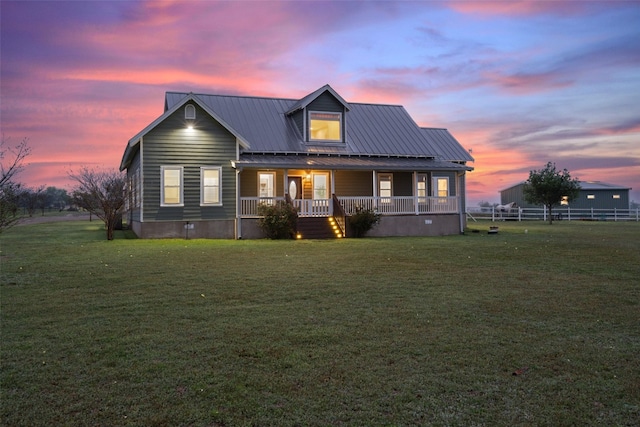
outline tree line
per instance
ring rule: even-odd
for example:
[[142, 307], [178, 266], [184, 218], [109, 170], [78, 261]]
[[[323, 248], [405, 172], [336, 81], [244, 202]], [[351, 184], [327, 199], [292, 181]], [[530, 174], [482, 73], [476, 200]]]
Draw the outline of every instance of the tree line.
[[112, 240], [116, 226], [121, 220], [127, 196], [126, 176], [117, 170], [101, 170], [84, 167], [77, 171], [69, 173], [69, 176], [76, 184], [69, 195], [66, 190], [43, 186], [35, 188], [26, 187], [17, 180], [17, 176], [24, 167], [24, 162], [31, 152], [27, 137], [14, 146], [10, 145], [10, 140], [3, 135], [0, 146], [0, 233], [18, 223], [22, 216], [21, 209], [32, 217], [39, 208], [44, 216], [46, 209], [61, 209], [76, 208], [86, 210], [104, 221], [108, 240]]

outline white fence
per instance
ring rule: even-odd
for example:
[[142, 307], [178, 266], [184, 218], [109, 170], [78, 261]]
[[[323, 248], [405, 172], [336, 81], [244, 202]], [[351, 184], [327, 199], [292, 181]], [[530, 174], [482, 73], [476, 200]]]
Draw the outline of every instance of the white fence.
[[[617, 221], [640, 221], [640, 209], [596, 209], [592, 208], [586, 209], [574, 209], [567, 207], [557, 207], [552, 209], [551, 215], [554, 221], [562, 220]], [[498, 221], [509, 220], [513, 221], [540, 220], [549, 221], [549, 213], [546, 207], [542, 208], [513, 208], [507, 211], [501, 211], [494, 207], [467, 207], [467, 215], [470, 220], [483, 219], [489, 219], [493, 221]]]

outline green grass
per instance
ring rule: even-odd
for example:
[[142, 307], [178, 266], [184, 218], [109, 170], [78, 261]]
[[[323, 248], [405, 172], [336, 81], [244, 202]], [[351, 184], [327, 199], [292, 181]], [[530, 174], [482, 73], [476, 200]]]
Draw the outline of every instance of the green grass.
[[487, 235], [488, 223], [470, 223], [479, 232], [440, 238], [377, 238], [309, 241], [137, 240], [122, 232], [110, 243], [96, 221], [50, 223], [15, 227], [1, 235], [1, 422], [8, 426], [94, 425], [167, 426], [339, 426], [482, 425], [491, 426], [636, 425], [640, 417], [640, 223], [558, 222], [551, 226], [543, 223], [501, 223], [498, 235]]

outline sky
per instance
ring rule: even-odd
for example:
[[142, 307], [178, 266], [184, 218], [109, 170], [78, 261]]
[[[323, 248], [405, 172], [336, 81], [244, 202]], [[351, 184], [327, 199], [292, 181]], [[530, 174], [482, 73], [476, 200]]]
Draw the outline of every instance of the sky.
[[402, 104], [420, 126], [447, 128], [475, 159], [467, 179], [467, 205], [499, 202], [499, 191], [526, 180], [530, 171], [543, 168], [549, 161], [582, 181], [602, 181], [632, 188], [630, 199], [640, 203], [640, 0], [634, 1], [192, 1], [0, 1], [0, 123], [3, 140], [13, 146], [28, 137], [31, 153], [16, 180], [33, 188], [42, 185], [72, 189], [69, 174], [82, 168], [118, 169], [127, 141], [163, 113], [165, 91], [278, 97], [299, 99], [328, 83], [348, 102]]

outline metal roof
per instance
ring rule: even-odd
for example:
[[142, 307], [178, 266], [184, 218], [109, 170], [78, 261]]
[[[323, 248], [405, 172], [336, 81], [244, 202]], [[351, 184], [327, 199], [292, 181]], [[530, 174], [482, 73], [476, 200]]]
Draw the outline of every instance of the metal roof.
[[420, 170], [464, 171], [472, 168], [461, 164], [428, 158], [400, 157], [341, 156], [332, 155], [266, 154], [242, 154], [239, 161], [233, 162], [234, 167], [286, 168], [297, 169], [323, 168], [353, 170], [393, 170], [397, 171], [404, 170], [411, 171]]
[[[421, 129], [402, 106], [377, 104], [346, 103], [330, 86], [326, 85], [301, 99], [274, 98], [197, 94], [193, 97], [205, 104], [208, 111], [212, 111], [235, 131], [251, 147], [245, 147], [244, 153], [315, 153], [357, 155], [428, 157], [457, 162], [464, 162], [474, 160], [469, 154], [449, 132], [444, 129]], [[305, 142], [303, 136], [288, 113], [303, 107], [327, 90], [349, 109], [345, 118], [346, 134], [346, 142], [327, 144], [318, 143], [312, 144]], [[186, 93], [174, 92], [166, 92], [165, 109], [172, 109], [178, 104], [184, 103]]]
[[474, 161], [473, 157], [470, 154], [451, 134], [447, 129], [427, 128], [422, 128], [423, 135], [429, 140], [432, 146], [435, 147], [438, 152], [439, 157], [445, 160], [454, 161]]
[[627, 187], [603, 182], [599, 181], [579, 181], [580, 186], [582, 190], [628, 190], [631, 188]]

